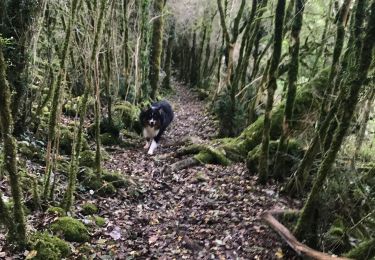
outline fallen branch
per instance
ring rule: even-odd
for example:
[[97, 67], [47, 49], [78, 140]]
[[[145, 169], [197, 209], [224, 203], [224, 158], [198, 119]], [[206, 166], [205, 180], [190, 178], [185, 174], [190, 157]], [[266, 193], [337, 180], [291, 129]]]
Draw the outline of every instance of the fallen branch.
[[325, 260], [347, 260], [350, 258], [345, 258], [327, 254], [319, 251], [317, 251], [298, 241], [294, 235], [283, 225], [273, 216], [276, 215], [281, 215], [292, 211], [278, 210], [270, 210], [272, 211], [267, 211], [263, 213], [262, 218], [273, 230], [277, 232], [292, 249], [300, 256], [305, 256], [310, 257], [314, 259]]

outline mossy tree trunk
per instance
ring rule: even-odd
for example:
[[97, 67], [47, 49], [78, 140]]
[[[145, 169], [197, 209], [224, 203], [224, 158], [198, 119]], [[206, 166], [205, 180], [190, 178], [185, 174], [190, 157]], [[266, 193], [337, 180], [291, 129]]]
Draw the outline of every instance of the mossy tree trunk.
[[127, 88], [127, 84], [129, 81], [129, 69], [130, 64], [129, 45], [129, 37], [128, 18], [128, 12], [129, 0], [123, 0], [123, 46], [124, 72], [125, 81], [126, 83], [125, 88]]
[[[77, 131], [77, 135], [71, 157], [69, 172], [69, 177], [68, 186], [66, 191], [64, 195], [64, 199], [62, 203], [62, 207], [68, 212], [73, 204], [74, 198], [74, 194], [76, 187], [76, 178], [78, 170], [79, 159], [82, 148], [83, 133], [86, 114], [87, 110], [88, 100], [91, 93], [93, 89], [91, 86], [91, 82], [89, 82], [89, 75], [85, 75], [84, 93], [79, 113], [80, 116], [78, 129]], [[104, 17], [106, 6], [106, 1], [102, 0], [101, 2], [98, 20], [97, 20], [95, 33], [94, 40], [92, 46], [90, 59], [89, 61], [90, 65], [95, 64], [98, 60], [98, 55], [102, 34], [102, 30], [104, 22]], [[95, 117], [95, 133], [96, 147], [95, 166], [97, 174], [101, 174], [101, 162], [100, 139], [100, 121]], [[98, 108], [100, 109], [99, 105], [95, 110]], [[96, 110], [95, 114], [98, 114]], [[95, 84], [95, 89], [97, 86]]]
[[331, 67], [328, 82], [327, 89], [324, 95], [321, 109], [320, 114], [319, 126], [323, 121], [326, 115], [329, 107], [330, 100], [329, 98], [332, 93], [333, 88], [332, 83], [337, 74], [339, 66], [339, 62], [342, 51], [344, 45], [345, 35], [345, 30], [347, 22], [347, 19], [351, 4], [352, 0], [345, 0], [341, 7], [338, 15], [337, 26], [336, 37], [333, 54], [332, 59]]
[[[314, 137], [310, 143], [306, 152], [296, 171], [288, 182], [284, 190], [290, 194], [298, 194], [302, 192], [305, 186], [308, 172], [321, 148], [322, 143], [329, 146], [323, 149], [327, 151], [328, 149], [334, 134], [335, 128], [337, 126], [335, 117], [339, 117], [340, 111], [343, 110], [341, 102], [347, 93], [346, 87], [340, 86], [338, 95], [324, 119], [320, 124], [315, 132]], [[341, 67], [335, 81], [335, 85], [339, 85], [344, 83], [344, 75], [350, 72], [349, 64], [353, 58], [360, 54], [360, 47], [361, 29], [364, 18], [363, 14], [365, 9], [365, 5], [363, 0], [357, 1], [355, 15], [355, 19], [352, 19], [352, 29], [348, 44], [348, 48], [345, 53], [340, 66]], [[358, 47], [353, 47], [355, 42], [359, 42], [354, 45]], [[330, 76], [332, 69], [330, 69]]]
[[352, 159], [352, 165], [354, 166], [356, 159], [357, 159], [363, 143], [365, 139], [366, 135], [366, 131], [370, 117], [372, 107], [374, 103], [375, 95], [375, 88], [373, 88], [369, 90], [367, 100], [365, 101], [365, 105], [363, 113], [363, 119], [361, 123], [360, 124], [360, 130], [356, 140], [354, 155]]
[[321, 57], [326, 46], [326, 44], [325, 44], [327, 40], [326, 37], [328, 30], [329, 25], [331, 22], [331, 11], [332, 13], [333, 0], [330, 0], [329, 3], [328, 9], [325, 20], [325, 23], [321, 38], [321, 43], [317, 51], [315, 56], [315, 60], [312, 67], [311, 73], [311, 77], [314, 77], [316, 74], [318, 70], [318, 64]]
[[140, 41], [141, 39], [140, 47], [139, 64], [141, 76], [140, 77], [140, 83], [141, 85], [137, 97], [136, 101], [140, 101], [143, 99], [147, 99], [149, 96], [149, 54], [150, 42], [149, 44], [150, 38], [149, 14], [150, 4], [150, 0], [142, 0], [140, 7]]
[[14, 206], [12, 219], [14, 220], [14, 234], [11, 234], [11, 240], [23, 248], [26, 244], [26, 228], [23, 209], [22, 196], [17, 165], [17, 151], [16, 140], [13, 135], [13, 120], [11, 110], [11, 91], [6, 78], [6, 66], [2, 50], [2, 46], [0, 46], [0, 123], [1, 131], [4, 147], [4, 164], [5, 170], [8, 174], [9, 178]]
[[52, 87], [54, 88], [53, 95], [52, 106], [49, 118], [48, 131], [48, 139], [46, 155], [46, 172], [44, 184], [43, 195], [43, 199], [47, 199], [50, 186], [50, 182], [52, 166], [52, 158], [53, 144], [55, 141], [57, 126], [58, 112], [60, 108], [60, 99], [63, 89], [62, 84], [64, 80], [66, 71], [66, 62], [72, 36], [72, 31], [79, 5], [80, 5], [80, 0], [73, 0], [70, 14], [69, 21], [66, 31], [62, 52], [60, 56], [59, 69], [56, 84]]
[[274, 25], [275, 27], [274, 35], [273, 52], [270, 67], [268, 72], [267, 93], [267, 99], [264, 118], [264, 126], [262, 138], [261, 154], [259, 160], [259, 177], [258, 181], [263, 184], [267, 182], [268, 176], [268, 163], [269, 143], [270, 139], [271, 119], [271, 113], [273, 106], [274, 93], [275, 93], [277, 86], [277, 71], [281, 55], [282, 48], [283, 26], [284, 17], [285, 11], [285, 0], [278, 0], [276, 8]]
[[29, 82], [27, 75], [28, 75], [30, 51], [29, 47], [33, 34], [33, 26], [37, 24], [38, 18], [43, 9], [44, 1], [27, 1], [12, 0], [8, 1], [2, 1], [3, 9], [2, 23], [0, 23], [0, 34], [5, 38], [12, 39], [10, 46], [4, 47], [3, 51], [5, 59], [11, 61], [11, 66], [6, 73], [13, 92], [11, 108], [15, 126], [14, 130], [16, 135], [19, 135], [23, 133], [25, 129], [26, 109], [24, 100]]
[[370, 8], [370, 16], [367, 23], [366, 34], [362, 44], [361, 52], [356, 63], [357, 64], [356, 69], [351, 72], [351, 76], [347, 84], [349, 88], [348, 94], [343, 102], [346, 109], [342, 114], [339, 120], [339, 125], [335, 133], [335, 135], [330, 147], [321, 164], [307, 200], [303, 208], [295, 229], [295, 234], [299, 239], [304, 238], [309, 241], [311, 237], [314, 237], [314, 230], [311, 230], [311, 227], [315, 226], [316, 219], [314, 217], [319, 209], [321, 202], [319, 199], [319, 195], [322, 189], [324, 182], [329, 174], [338, 152], [349, 128], [359, 97], [360, 92], [364, 82], [367, 78], [369, 68], [372, 61], [372, 56], [368, 53], [372, 53], [375, 43], [375, 1], [372, 1]]
[[294, 15], [292, 28], [291, 33], [291, 38], [290, 55], [291, 55], [288, 72], [288, 86], [285, 109], [284, 113], [283, 126], [283, 131], [281, 136], [279, 140], [278, 149], [276, 156], [275, 170], [274, 175], [278, 178], [282, 177], [277, 173], [277, 166], [279, 162], [280, 156], [287, 152], [287, 145], [290, 133], [290, 126], [292, 118], [293, 109], [296, 92], [296, 84], [298, 76], [299, 60], [300, 39], [299, 37], [302, 26], [304, 6], [304, 0], [295, 0], [295, 11]]
[[[234, 49], [238, 38], [240, 33], [240, 23], [245, 7], [246, 1], [242, 0], [239, 9], [233, 22], [233, 26], [230, 31], [226, 22], [226, 16], [222, 4], [222, 0], [217, 0], [217, 3], [220, 16], [220, 20], [221, 28], [223, 33], [223, 37], [225, 45], [225, 61], [226, 67], [225, 72], [226, 74], [224, 79], [222, 85], [229, 90], [230, 108], [229, 114], [232, 115], [225, 120], [231, 120], [233, 121], [224, 125], [229, 126], [229, 129], [220, 129], [220, 132], [225, 132], [229, 136], [234, 136], [237, 132], [237, 130], [234, 121], [235, 120], [233, 115], [235, 115], [237, 108], [236, 99], [237, 89], [237, 85], [235, 81], [233, 81], [234, 65]], [[213, 103], [215, 101], [216, 97], [219, 93], [220, 89], [218, 88], [213, 99]]]
[[194, 87], [197, 83], [197, 79], [198, 75], [197, 70], [197, 60], [196, 47], [197, 31], [195, 30], [193, 34], [192, 46], [190, 52], [190, 69], [189, 67], [190, 74], [189, 83], [190, 81], [190, 86]]
[[164, 88], [169, 89], [171, 88], [170, 82], [171, 80], [171, 71], [172, 53], [174, 45], [175, 37], [175, 25], [173, 20], [169, 33], [166, 51], [165, 66], [165, 71], [166, 75], [164, 79], [163, 86]]
[[14, 241], [13, 234], [15, 234], [15, 223], [14, 223], [10, 213], [2, 197], [2, 195], [0, 192], [0, 224], [3, 224], [6, 228], [8, 231], [9, 240], [12, 241]]
[[152, 28], [152, 37], [151, 46], [150, 61], [149, 59], [150, 65], [149, 80], [151, 87], [151, 92], [150, 96], [152, 100], [155, 100], [157, 95], [159, 84], [159, 76], [161, 60], [162, 46], [163, 32], [163, 28], [164, 20], [163, 16], [164, 0], [154, 0], [154, 15], [155, 15]]

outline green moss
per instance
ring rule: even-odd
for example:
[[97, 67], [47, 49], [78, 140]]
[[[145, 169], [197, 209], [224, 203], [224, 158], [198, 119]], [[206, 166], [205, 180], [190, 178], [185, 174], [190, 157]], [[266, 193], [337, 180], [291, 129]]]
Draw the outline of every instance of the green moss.
[[35, 250], [37, 253], [33, 259], [40, 260], [58, 260], [67, 257], [71, 252], [70, 248], [67, 242], [57, 237], [51, 235], [47, 233], [43, 233], [37, 232], [30, 236], [30, 246], [31, 250]]
[[[302, 146], [299, 142], [294, 139], [290, 139], [289, 141], [287, 154], [279, 155], [280, 163], [277, 170], [281, 175], [278, 176], [289, 176], [290, 174], [295, 168], [303, 155], [303, 151]], [[257, 146], [249, 152], [246, 161], [247, 167], [251, 174], [258, 172], [259, 158], [260, 154], [261, 144]], [[271, 141], [269, 145], [269, 159], [270, 157], [268, 168], [269, 166], [269, 172], [273, 172], [274, 161], [276, 153], [278, 146], [278, 141]]]
[[61, 217], [51, 225], [51, 229], [54, 233], [59, 234], [61, 234], [67, 241], [74, 242], [86, 242], [89, 240], [89, 236], [88, 231], [85, 225], [81, 222], [71, 217]]
[[98, 194], [102, 196], [110, 196], [116, 194], [117, 190], [116, 189], [112, 183], [109, 183], [103, 182], [103, 184], [100, 189], [97, 190]]
[[88, 178], [93, 176], [94, 174], [93, 170], [91, 169], [93, 168], [87, 167], [81, 167], [78, 172], [77, 177], [78, 180], [82, 182], [83, 181]]
[[374, 238], [367, 241], [365, 241], [361, 243], [355, 248], [353, 249], [345, 255], [347, 257], [353, 259], [373, 259], [371, 258], [375, 256], [375, 240]]
[[101, 141], [102, 144], [106, 146], [111, 146], [116, 145], [120, 143], [117, 137], [116, 137], [110, 133], [104, 133], [100, 135]]
[[[61, 127], [60, 132], [60, 149], [61, 153], [65, 154], [70, 155], [72, 151], [72, 147], [74, 143], [74, 135], [72, 130], [66, 127]], [[88, 144], [87, 140], [83, 137], [82, 138], [82, 146], [83, 150], [88, 148]]]
[[106, 222], [105, 218], [98, 216], [92, 216], [91, 218], [95, 223], [97, 226], [101, 227], [105, 226]]
[[180, 148], [177, 152], [178, 155], [180, 156], [184, 155], [197, 154], [206, 148], [204, 147], [206, 146], [199, 144], [194, 144]]
[[224, 165], [226, 166], [230, 164], [230, 161], [228, 160], [223, 152], [216, 148], [205, 146], [203, 150], [202, 150], [196, 155], [193, 157], [203, 164], [215, 164]]
[[125, 128], [131, 130], [135, 130], [133, 131], [140, 132], [141, 130], [141, 126], [138, 117], [140, 110], [137, 106], [132, 105], [130, 102], [124, 101], [122, 102], [118, 102], [114, 107], [114, 118], [119, 118], [124, 125]]
[[59, 207], [50, 207], [47, 209], [47, 213], [55, 214], [56, 215], [61, 217], [66, 215], [65, 210], [63, 208]]
[[[303, 123], [307, 120], [299, 120], [306, 116], [306, 111], [313, 111], [319, 108], [320, 100], [319, 98], [322, 94], [327, 84], [328, 70], [323, 70], [318, 76], [306, 84], [300, 86], [297, 90], [296, 97], [294, 105], [293, 114], [294, 129], [303, 128], [307, 126]], [[236, 160], [247, 155], [249, 151], [253, 150], [258, 145], [261, 143], [263, 130], [264, 116], [260, 116], [254, 123], [249, 126], [236, 138], [226, 140], [223, 149], [227, 152], [227, 156], [232, 160]], [[281, 134], [285, 103], [281, 103], [272, 110], [270, 136], [271, 140], [277, 140]]]
[[57, 163], [57, 170], [67, 176], [69, 172], [70, 168], [70, 162], [64, 159], [60, 160], [58, 160]]
[[90, 150], [85, 150], [80, 153], [79, 164], [80, 166], [93, 167], [95, 164], [95, 152]]
[[108, 172], [104, 171], [102, 175], [102, 179], [112, 184], [117, 188], [124, 188], [129, 186], [130, 185], [130, 181], [124, 177], [122, 173], [116, 172]]
[[196, 90], [198, 95], [198, 97], [200, 100], [204, 100], [208, 98], [210, 93], [209, 92], [208, 90], [202, 89], [201, 88], [197, 88]]
[[73, 100], [68, 100], [63, 106], [63, 112], [65, 115], [75, 117], [77, 114], [78, 116], [78, 110], [79, 110], [77, 105], [77, 101]]
[[83, 180], [82, 182], [83, 186], [84, 186], [89, 189], [96, 190], [100, 189], [102, 185], [102, 181], [91, 169], [86, 171], [85, 172], [85, 176], [83, 176]]
[[90, 168], [90, 170], [86, 169], [84, 175], [82, 172], [80, 178], [82, 181], [83, 186], [89, 189], [96, 191], [99, 195], [104, 196], [108, 196], [113, 195], [116, 193], [116, 189], [112, 183], [107, 182], [99, 177], [95, 174], [93, 172]]
[[34, 144], [32, 144], [26, 141], [20, 141], [22, 142], [18, 142], [17, 149], [18, 147], [18, 152], [24, 156], [26, 158], [30, 160], [40, 162], [44, 160], [43, 150], [41, 148]]
[[98, 213], [99, 209], [98, 208], [95, 204], [91, 203], [86, 203], [82, 205], [82, 208], [81, 213], [84, 215], [92, 215]]

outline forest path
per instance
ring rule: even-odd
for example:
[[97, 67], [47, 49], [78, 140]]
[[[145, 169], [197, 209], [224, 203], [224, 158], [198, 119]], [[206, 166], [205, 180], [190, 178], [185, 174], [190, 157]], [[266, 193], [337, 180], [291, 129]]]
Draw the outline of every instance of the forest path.
[[272, 208], [276, 205], [281, 208], [289, 203], [276, 195], [275, 187], [257, 187], [254, 177], [248, 176], [244, 163], [237, 163], [227, 167], [214, 165], [197, 166], [170, 174], [163, 173], [162, 168], [178, 160], [165, 155], [176, 150], [180, 147], [165, 145], [177, 142], [188, 136], [195, 136], [207, 142], [215, 133], [215, 124], [205, 111], [204, 104], [187, 87], [175, 82], [176, 92], [168, 98], [175, 111], [175, 119], [165, 135], [154, 156], [149, 156], [143, 148], [143, 143], [139, 143], [139, 148], [127, 150], [116, 150], [110, 153], [111, 157], [105, 164], [106, 168], [120, 171], [136, 180], [139, 186], [137, 190], [131, 189], [120, 191], [116, 197], [98, 200], [102, 215], [109, 220], [107, 227], [97, 234], [97, 238], [107, 236], [110, 247], [107, 242], [104, 249], [98, 242], [98, 247], [107, 252], [109, 246], [119, 260], [130, 256], [136, 259], [152, 258], [165, 259], [275, 259], [281, 245], [279, 238], [260, 219], [260, 214], [265, 210]]

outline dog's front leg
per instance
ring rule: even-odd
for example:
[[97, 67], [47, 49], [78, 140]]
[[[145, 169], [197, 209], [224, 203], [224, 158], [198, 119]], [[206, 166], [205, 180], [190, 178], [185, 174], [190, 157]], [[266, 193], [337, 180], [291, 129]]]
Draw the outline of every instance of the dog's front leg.
[[158, 145], [156, 141], [153, 139], [152, 141], [149, 149], [148, 152], [149, 155], [153, 155], [154, 152]]
[[143, 135], [146, 140], [146, 144], [144, 145], [144, 149], [148, 149], [150, 145], [149, 140], [150, 139], [147, 131], [145, 127], [143, 130]]

